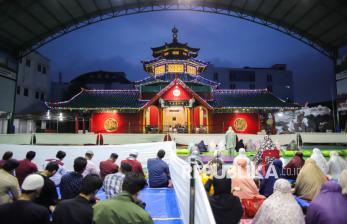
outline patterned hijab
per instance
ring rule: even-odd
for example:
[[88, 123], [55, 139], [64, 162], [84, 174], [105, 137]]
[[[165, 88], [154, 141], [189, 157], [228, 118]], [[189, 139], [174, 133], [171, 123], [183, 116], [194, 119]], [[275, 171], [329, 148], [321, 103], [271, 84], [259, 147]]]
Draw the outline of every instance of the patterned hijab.
[[264, 139], [261, 143], [259, 151], [272, 150], [276, 149], [276, 147], [271, 138], [267, 135], [263, 137], [265, 138]]
[[285, 224], [304, 224], [305, 222], [303, 213], [301, 207], [299, 206], [291, 192], [291, 185], [287, 180], [283, 179], [278, 179], [274, 185], [274, 193], [267, 199], [264, 202], [258, 211], [256, 215], [253, 220], [253, 224], [280, 224], [278, 223]]

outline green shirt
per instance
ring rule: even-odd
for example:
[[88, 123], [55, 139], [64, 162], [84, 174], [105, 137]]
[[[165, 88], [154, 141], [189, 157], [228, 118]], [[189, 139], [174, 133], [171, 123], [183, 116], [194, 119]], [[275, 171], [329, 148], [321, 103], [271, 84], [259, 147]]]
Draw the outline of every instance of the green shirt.
[[137, 224], [153, 224], [153, 221], [149, 214], [142, 208], [133, 202], [132, 196], [126, 192], [120, 192], [116, 198], [114, 198], [99, 202], [94, 208], [93, 220], [95, 224]]

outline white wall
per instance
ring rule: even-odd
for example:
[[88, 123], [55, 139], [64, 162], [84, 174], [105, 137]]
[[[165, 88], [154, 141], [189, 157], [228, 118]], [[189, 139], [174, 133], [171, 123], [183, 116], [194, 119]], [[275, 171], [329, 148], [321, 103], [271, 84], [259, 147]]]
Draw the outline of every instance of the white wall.
[[[20, 113], [23, 110], [25, 110], [38, 103], [42, 102], [41, 98], [41, 94], [44, 94], [44, 99], [48, 99], [50, 92], [50, 61], [46, 58], [37, 52], [33, 52], [25, 57], [23, 57], [19, 64], [18, 71], [18, 78], [17, 85], [20, 89], [20, 94], [17, 94], [16, 103], [16, 113]], [[24, 96], [24, 88], [28, 89], [28, 96]], [[30, 60], [30, 67], [26, 65], [26, 60]], [[41, 66], [41, 71], [38, 71], [38, 67], [39, 63]], [[39, 99], [36, 98], [36, 92], [40, 93], [39, 94]], [[46, 73], [43, 72], [43, 67], [47, 68], [46, 69]]]

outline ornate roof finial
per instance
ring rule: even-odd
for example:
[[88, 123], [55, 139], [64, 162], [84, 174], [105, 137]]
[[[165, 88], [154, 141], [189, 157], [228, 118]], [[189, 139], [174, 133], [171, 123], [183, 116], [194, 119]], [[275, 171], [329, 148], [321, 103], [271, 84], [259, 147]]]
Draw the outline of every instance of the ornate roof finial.
[[172, 30], [173, 38], [173, 42], [177, 42], [177, 37], [178, 29], [174, 26]]

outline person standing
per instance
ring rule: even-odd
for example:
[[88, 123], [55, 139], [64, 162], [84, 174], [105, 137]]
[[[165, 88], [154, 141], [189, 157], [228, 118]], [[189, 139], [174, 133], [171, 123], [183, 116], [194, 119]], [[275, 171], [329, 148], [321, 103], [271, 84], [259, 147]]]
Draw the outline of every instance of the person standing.
[[116, 173], [118, 172], [118, 165], [115, 163], [118, 157], [118, 154], [116, 153], [112, 153], [109, 158], [110, 159], [104, 160], [106, 161], [101, 161], [99, 166], [100, 170], [100, 175], [102, 179], [104, 179], [106, 175]]
[[49, 159], [45, 160], [44, 167], [44, 168], [46, 167], [48, 163], [52, 162], [56, 162], [58, 164], [59, 168], [57, 172], [52, 176], [49, 178], [56, 184], [54, 185], [59, 186], [61, 179], [62, 176], [67, 172], [64, 166], [63, 160], [66, 156], [66, 153], [63, 151], [58, 151], [56, 155], [56, 159]]
[[6, 161], [6, 162], [0, 170], [0, 204], [14, 201], [18, 199], [20, 195], [20, 189], [19, 184], [17, 178], [13, 176], [13, 173], [15, 169], [19, 166], [19, 162], [14, 159], [10, 159]]
[[169, 168], [168, 164], [164, 161], [163, 160], [163, 159], [165, 155], [165, 151], [163, 149], [159, 150], [157, 154], [157, 158], [150, 159], [149, 158], [147, 162], [147, 166], [149, 177], [149, 186], [152, 188], [160, 188], [171, 187], [173, 186], [171, 180]]
[[226, 148], [229, 152], [230, 155], [234, 155], [234, 151], [236, 146], [236, 136], [235, 132], [234, 132], [232, 127], [230, 126], [228, 130], [225, 135]]
[[51, 207], [49, 206], [54, 206], [57, 204], [58, 200], [58, 195], [57, 193], [55, 183], [49, 178], [51, 177], [57, 172], [59, 168], [58, 164], [54, 162], [49, 162], [45, 168], [45, 170], [39, 173], [44, 179], [44, 185], [41, 192], [39, 197], [35, 199], [35, 203], [39, 204], [47, 208], [47, 209], [54, 210], [49, 208]]
[[37, 165], [31, 161], [35, 158], [36, 154], [34, 151], [28, 151], [26, 155], [26, 159], [22, 160], [19, 161], [19, 165], [15, 172], [19, 183], [21, 185], [26, 177], [27, 176], [30, 174], [35, 173], [38, 171]]
[[44, 180], [42, 176], [38, 174], [32, 174], [27, 176], [23, 182], [22, 187], [22, 194], [17, 201], [11, 203], [7, 203], [0, 206], [0, 211], [1, 223], [8, 224], [49, 224], [49, 214], [48, 210], [44, 207], [33, 202], [35, 198], [39, 196], [41, 190], [44, 185]]
[[61, 194], [61, 198], [62, 200], [69, 199], [76, 197], [79, 193], [83, 178], [82, 174], [84, 171], [87, 165], [87, 161], [84, 157], [79, 157], [74, 160], [74, 171], [66, 174], [61, 178], [60, 188]]
[[119, 194], [122, 190], [122, 185], [126, 174], [132, 172], [132, 168], [130, 164], [126, 163], [122, 163], [120, 168], [120, 172], [119, 172], [112, 174], [107, 175], [104, 180], [104, 188], [107, 200], [108, 199], [113, 198]]
[[95, 175], [88, 175], [83, 178], [81, 188], [79, 195], [72, 199], [62, 201], [62, 202], [57, 205], [52, 216], [53, 224], [91, 224], [93, 220], [93, 213], [92, 202], [96, 200], [96, 195], [99, 190], [102, 186], [102, 181], [99, 176], [94, 174]]
[[129, 155], [129, 156], [126, 160], [122, 160], [121, 163], [121, 164], [126, 163], [130, 164], [132, 167], [132, 172], [138, 173], [143, 175], [144, 177], [144, 174], [141, 163], [137, 160], [138, 155], [138, 151], [136, 150], [132, 150]]
[[85, 155], [85, 157], [87, 161], [87, 165], [82, 175], [84, 176], [82, 177], [84, 177], [90, 174], [95, 174], [99, 175], [99, 172], [95, 164], [91, 161], [94, 155], [94, 153], [90, 150], [88, 150]]
[[141, 207], [137, 204], [139, 192], [146, 186], [146, 180], [142, 174], [131, 172], [126, 175], [122, 187], [122, 192], [115, 198], [105, 200], [98, 203], [94, 208], [94, 213], [93, 218], [94, 224], [115, 224], [134, 223], [149, 224], [153, 224], [153, 221], [149, 214]]

